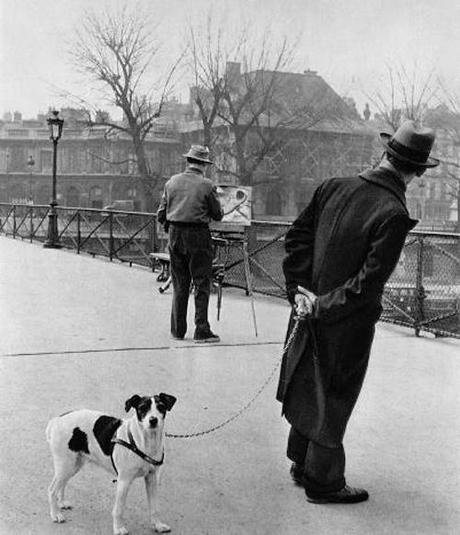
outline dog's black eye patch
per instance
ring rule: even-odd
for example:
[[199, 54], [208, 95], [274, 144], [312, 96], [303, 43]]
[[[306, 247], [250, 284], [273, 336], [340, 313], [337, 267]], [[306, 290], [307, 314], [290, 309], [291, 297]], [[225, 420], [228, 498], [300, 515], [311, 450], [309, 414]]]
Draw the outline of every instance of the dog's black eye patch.
[[72, 436], [69, 441], [68, 444], [69, 449], [75, 452], [79, 453], [81, 452], [89, 454], [88, 441], [87, 436], [85, 432], [81, 431], [81, 428], [75, 427], [73, 431]]
[[141, 400], [141, 401], [136, 408], [137, 415], [139, 420], [142, 421], [145, 417], [147, 413], [151, 410], [152, 402], [151, 398], [146, 397]]
[[160, 413], [161, 412], [165, 417], [167, 412], [171, 410], [176, 401], [176, 397], [163, 393], [158, 394], [160, 395], [155, 395], [154, 398], [157, 409]]
[[167, 410], [165, 405], [161, 402], [156, 401], [156, 407], [159, 412], [164, 416], [166, 415]]

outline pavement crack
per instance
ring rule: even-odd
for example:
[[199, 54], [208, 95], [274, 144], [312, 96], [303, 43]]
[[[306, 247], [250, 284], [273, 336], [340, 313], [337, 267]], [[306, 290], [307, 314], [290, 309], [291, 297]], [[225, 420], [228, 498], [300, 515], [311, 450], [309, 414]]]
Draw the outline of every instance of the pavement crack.
[[281, 342], [270, 341], [266, 342], [253, 342], [206, 344], [197, 344], [193, 343], [189, 344], [143, 347], [129, 347], [107, 348], [72, 350], [44, 351], [8, 353], [0, 354], [0, 358], [21, 357], [35, 357], [46, 356], [69, 355], [77, 355], [118, 352], [131, 352], [176, 350], [191, 349], [197, 350], [206, 349], [217, 349], [220, 347], [245, 347], [271, 345], [282, 345]]

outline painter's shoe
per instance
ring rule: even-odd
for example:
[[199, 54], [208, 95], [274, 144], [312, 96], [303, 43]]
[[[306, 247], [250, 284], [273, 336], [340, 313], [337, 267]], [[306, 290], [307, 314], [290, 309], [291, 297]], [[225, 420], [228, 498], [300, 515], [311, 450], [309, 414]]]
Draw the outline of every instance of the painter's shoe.
[[201, 333], [195, 333], [194, 338], [194, 342], [197, 343], [216, 343], [220, 342], [220, 337], [215, 334], [211, 331], [207, 331], [209, 332]]

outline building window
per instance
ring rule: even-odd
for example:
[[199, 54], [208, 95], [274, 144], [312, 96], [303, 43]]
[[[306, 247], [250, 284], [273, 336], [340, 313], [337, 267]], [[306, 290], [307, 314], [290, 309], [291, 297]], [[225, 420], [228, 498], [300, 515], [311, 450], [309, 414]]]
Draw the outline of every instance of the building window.
[[10, 154], [8, 150], [7, 150], [0, 152], [0, 171], [3, 172], [8, 172], [9, 170], [9, 160]]
[[129, 199], [133, 199], [137, 196], [137, 192], [136, 188], [130, 187], [132, 188], [128, 188], [127, 193], [127, 198]]
[[51, 197], [51, 187], [48, 185], [43, 185], [38, 189], [37, 196], [37, 203], [40, 204], [46, 204], [50, 203]]
[[19, 145], [14, 146], [9, 150], [8, 165], [8, 171], [15, 172], [24, 172], [27, 167], [27, 152], [24, 146], [17, 144]]
[[98, 209], [102, 209], [102, 203], [103, 205], [102, 196], [102, 188], [98, 186], [95, 186], [90, 189], [89, 200], [90, 209], [91, 208]]
[[135, 211], [139, 211], [141, 208], [141, 204], [139, 199], [138, 198], [138, 192], [136, 188], [134, 187], [129, 187], [126, 191], [126, 198], [133, 201], [133, 207]]
[[76, 187], [72, 186], [67, 190], [66, 201], [66, 205], [72, 207], [79, 207], [80, 205], [80, 195], [79, 191]]
[[48, 172], [46, 171], [51, 171], [52, 165], [52, 151], [50, 150], [41, 150], [40, 153], [40, 167], [41, 171]]
[[269, 215], [278, 216], [282, 215], [282, 206], [281, 197], [279, 193], [275, 190], [271, 190], [267, 195], [266, 206], [266, 214]]
[[17, 184], [15, 184], [11, 186], [9, 196], [9, 202], [11, 203], [18, 204], [22, 204], [26, 202], [27, 202], [26, 196], [25, 194], [23, 185]]

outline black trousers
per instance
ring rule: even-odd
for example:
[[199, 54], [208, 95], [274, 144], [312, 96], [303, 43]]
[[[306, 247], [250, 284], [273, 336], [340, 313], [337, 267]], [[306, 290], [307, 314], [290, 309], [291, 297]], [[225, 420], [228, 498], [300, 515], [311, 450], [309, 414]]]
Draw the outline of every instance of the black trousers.
[[185, 336], [187, 329], [187, 310], [191, 283], [193, 280], [195, 307], [195, 334], [207, 334], [210, 330], [208, 319], [208, 307], [211, 288], [213, 252], [211, 235], [208, 227], [188, 226], [179, 226], [171, 224], [169, 228], [169, 243], [170, 265], [173, 290], [173, 296], [171, 316], [171, 335], [181, 338]]
[[295, 429], [292, 426], [290, 432], [288, 439], [287, 455], [290, 460], [304, 467], [304, 484], [307, 494], [319, 495], [319, 494], [338, 491], [345, 486], [345, 479], [344, 475], [345, 467], [345, 454], [343, 445], [337, 448], [328, 448], [309, 440]]

